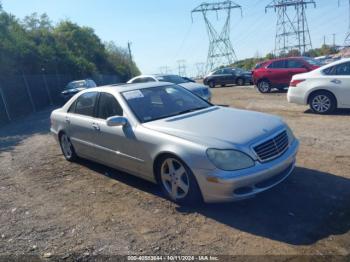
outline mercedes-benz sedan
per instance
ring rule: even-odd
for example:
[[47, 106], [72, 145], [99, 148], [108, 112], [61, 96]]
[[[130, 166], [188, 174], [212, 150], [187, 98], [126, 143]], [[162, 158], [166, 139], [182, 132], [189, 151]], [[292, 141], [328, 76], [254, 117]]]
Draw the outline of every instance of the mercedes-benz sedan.
[[174, 201], [185, 204], [194, 204], [202, 201], [211, 202], [233, 201], [249, 198], [276, 185], [288, 177], [293, 171], [299, 143], [288, 126], [278, 117], [261, 113], [215, 106], [200, 98], [184, 88], [170, 83], [147, 83], [94, 88], [83, 91], [72, 98], [64, 107], [54, 111], [51, 116], [51, 130], [59, 142], [65, 158], [69, 161], [73, 161], [80, 157], [95, 161], [140, 177], [160, 185], [166, 196]]

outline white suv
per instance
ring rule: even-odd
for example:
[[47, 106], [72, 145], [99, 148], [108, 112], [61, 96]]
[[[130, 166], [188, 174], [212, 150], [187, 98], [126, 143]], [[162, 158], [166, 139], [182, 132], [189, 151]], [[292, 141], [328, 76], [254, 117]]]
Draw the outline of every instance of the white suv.
[[288, 92], [287, 98], [289, 102], [304, 105], [309, 105], [312, 111], [319, 114], [328, 114], [339, 108], [350, 108], [350, 59], [343, 59], [324, 66], [310, 72], [293, 76]]

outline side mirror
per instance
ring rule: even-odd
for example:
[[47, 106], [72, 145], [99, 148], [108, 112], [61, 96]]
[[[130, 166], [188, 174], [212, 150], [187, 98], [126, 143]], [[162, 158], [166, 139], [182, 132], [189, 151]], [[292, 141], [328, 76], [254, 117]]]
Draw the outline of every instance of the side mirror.
[[128, 122], [127, 118], [126, 118], [122, 116], [113, 116], [111, 117], [110, 117], [106, 120], [107, 124], [107, 126], [113, 127], [116, 126], [125, 126], [129, 123]]

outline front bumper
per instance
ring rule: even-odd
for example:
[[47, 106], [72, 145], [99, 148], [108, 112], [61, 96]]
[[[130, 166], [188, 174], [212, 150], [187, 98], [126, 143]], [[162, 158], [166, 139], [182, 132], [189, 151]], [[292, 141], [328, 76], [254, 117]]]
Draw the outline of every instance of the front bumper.
[[208, 203], [215, 202], [226, 202], [242, 200], [253, 197], [257, 194], [273, 187], [285, 180], [293, 171], [295, 167], [296, 157], [299, 145], [298, 140], [295, 140], [284, 154], [277, 158], [269, 162], [261, 163], [257, 161], [255, 167], [237, 171], [224, 171], [216, 169], [211, 171], [198, 169], [193, 171], [196, 177], [203, 196], [204, 201]]

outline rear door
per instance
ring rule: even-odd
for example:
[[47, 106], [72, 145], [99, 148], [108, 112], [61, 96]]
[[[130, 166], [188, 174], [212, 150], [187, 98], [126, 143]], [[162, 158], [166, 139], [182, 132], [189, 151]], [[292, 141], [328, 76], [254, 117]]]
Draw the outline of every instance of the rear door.
[[92, 142], [94, 134], [93, 124], [96, 102], [97, 102], [98, 92], [89, 92], [81, 95], [77, 99], [72, 105], [68, 111], [66, 116], [67, 130], [67, 135], [69, 136], [77, 154], [89, 158], [93, 157], [94, 153], [94, 147]]
[[346, 62], [346, 63], [339, 64], [329, 68], [323, 71], [324, 75], [324, 79], [326, 79], [328, 83], [327, 84], [331, 89], [332, 91], [336, 96], [339, 105], [342, 106], [346, 106], [346, 107], [350, 106], [350, 62]]
[[284, 87], [289, 85], [290, 79], [290, 74], [288, 70], [286, 60], [279, 60], [273, 62], [266, 68], [267, 72], [266, 77], [269, 79], [273, 86], [279, 86]]
[[304, 63], [304, 62], [298, 59], [288, 59], [287, 61], [287, 65], [289, 77], [288, 83], [290, 83], [291, 80], [293, 76], [297, 74], [309, 72], [308, 71], [307, 67]]
[[235, 73], [234, 69], [226, 68], [227, 69], [223, 69], [223, 83], [226, 84], [234, 84], [235, 82]]

